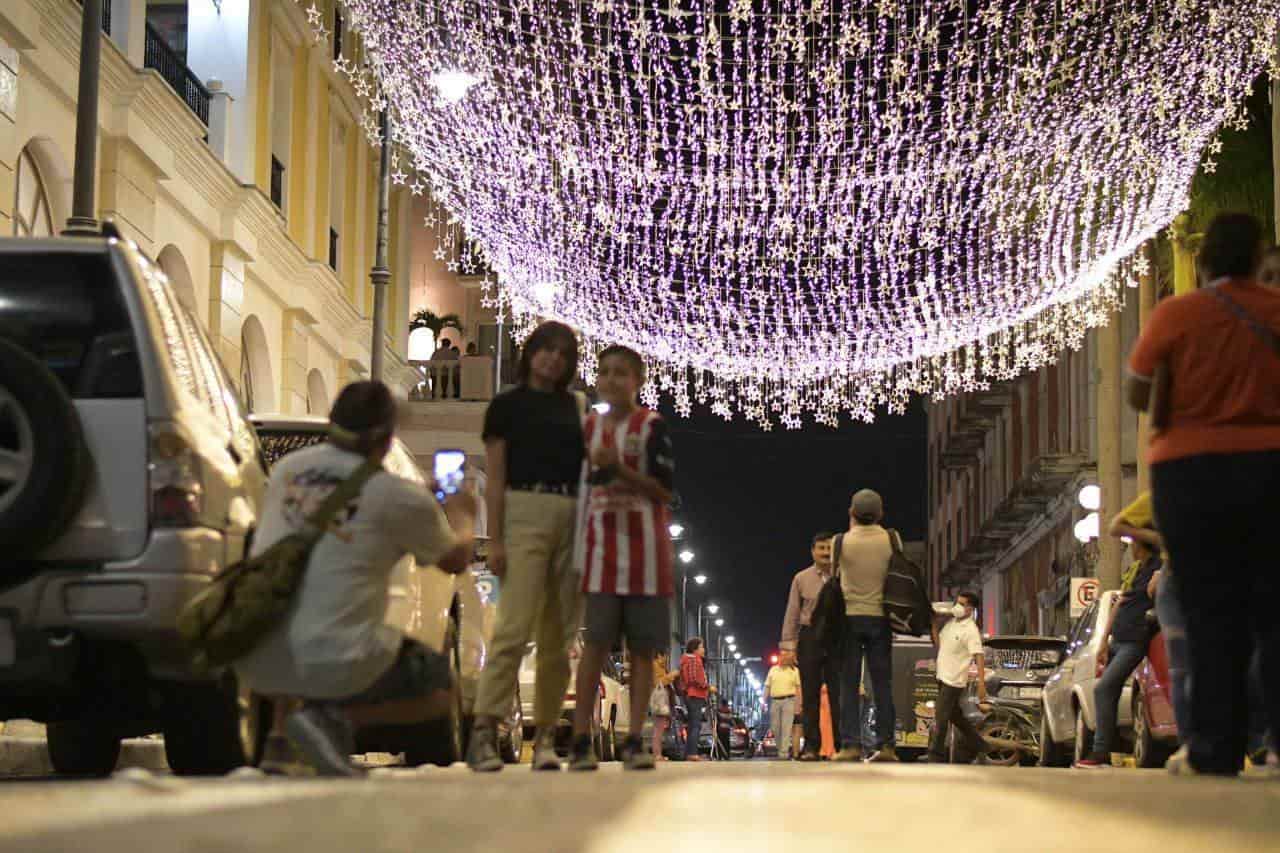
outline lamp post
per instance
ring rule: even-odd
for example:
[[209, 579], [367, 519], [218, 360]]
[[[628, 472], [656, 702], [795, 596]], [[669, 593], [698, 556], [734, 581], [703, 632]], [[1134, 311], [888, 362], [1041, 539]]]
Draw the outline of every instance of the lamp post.
[[[683, 576], [681, 587], [681, 628], [682, 638], [687, 641], [689, 637], [687, 619], [688, 610], [687, 601], [687, 586], [690, 579], [690, 566], [696, 555], [691, 550], [685, 549], [678, 554], [679, 558], [684, 565]], [[702, 586], [707, 583], [708, 577], [705, 573], [700, 572], [691, 576], [697, 586]]]
[[698, 606], [697, 617], [698, 636], [702, 637], [705, 643], [706, 638], [703, 629], [702, 615], [704, 610], [708, 613], [714, 616], [719, 612], [719, 605], [712, 603], [706, 603]]
[[390, 120], [385, 110], [381, 117], [382, 141], [380, 155], [378, 199], [374, 264], [370, 272], [370, 278], [374, 293], [372, 324], [371, 359], [370, 378], [375, 381], [383, 381], [385, 358], [384, 332], [386, 307], [386, 290], [392, 276], [388, 266], [390, 171]]
[[101, 0], [83, 0], [82, 4], [80, 53], [72, 203], [72, 212], [63, 234], [70, 236], [93, 236], [99, 233], [96, 213], [95, 185], [97, 173], [97, 156], [102, 8]]

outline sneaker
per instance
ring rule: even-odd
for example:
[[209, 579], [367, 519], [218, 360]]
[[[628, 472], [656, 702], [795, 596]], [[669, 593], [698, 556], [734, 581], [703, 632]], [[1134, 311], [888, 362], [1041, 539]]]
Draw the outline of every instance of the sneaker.
[[301, 755], [303, 759], [319, 776], [357, 778], [365, 776], [365, 771], [351, 763], [350, 757], [354, 739], [354, 733], [344, 714], [334, 705], [327, 703], [309, 703], [286, 719], [285, 729], [290, 743]]
[[1102, 769], [1111, 767], [1110, 755], [1101, 753], [1095, 752], [1086, 757], [1074, 762], [1073, 767], [1077, 769]]
[[[598, 762], [590, 736], [584, 734], [576, 737], [573, 742], [571, 752], [569, 768], [572, 771], [593, 771], [598, 769]], [[556, 763], [556, 769], [559, 769], [559, 762], [557, 758]]]
[[623, 744], [621, 750], [621, 759], [626, 770], [649, 770], [655, 768], [655, 758], [644, 746], [640, 738], [630, 736]]
[[801, 753], [798, 760], [802, 762], [815, 762], [821, 760], [820, 755], [814, 751], [806, 750]]
[[315, 776], [315, 771], [306, 764], [285, 735], [272, 732], [266, 739], [262, 758], [258, 768], [268, 775], [296, 777], [301, 776]]
[[475, 772], [496, 772], [503, 769], [504, 763], [497, 750], [496, 731], [492, 725], [476, 725], [473, 729], [467, 753], [466, 764]]
[[895, 747], [891, 745], [887, 745], [872, 753], [866, 760], [869, 763], [898, 763], [899, 760], [896, 755]]
[[834, 759], [836, 762], [860, 762], [863, 758], [863, 753], [861, 747], [845, 747], [838, 752]]
[[1193, 767], [1189, 759], [1189, 750], [1187, 746], [1183, 745], [1166, 761], [1165, 768], [1172, 776], [1193, 776], [1200, 775], [1198, 771]]
[[536, 771], [557, 771], [562, 769], [560, 760], [555, 750], [555, 734], [553, 729], [547, 729], [536, 732], [532, 760], [532, 769]]

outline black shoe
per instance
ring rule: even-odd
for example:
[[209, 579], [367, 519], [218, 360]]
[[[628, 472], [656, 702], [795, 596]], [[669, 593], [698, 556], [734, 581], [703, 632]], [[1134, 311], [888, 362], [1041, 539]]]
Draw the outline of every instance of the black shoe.
[[569, 769], [573, 771], [592, 771], [598, 769], [598, 763], [590, 735], [580, 735], [574, 739], [571, 750]]
[[628, 737], [622, 746], [620, 758], [627, 770], [650, 770], [655, 768], [655, 758], [645, 747], [641, 737]]

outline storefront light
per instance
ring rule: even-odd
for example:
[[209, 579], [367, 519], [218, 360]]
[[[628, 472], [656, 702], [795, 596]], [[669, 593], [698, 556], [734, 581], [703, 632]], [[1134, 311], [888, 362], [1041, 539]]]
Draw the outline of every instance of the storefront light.
[[1091, 512], [1095, 512], [1099, 510], [1101, 506], [1101, 490], [1099, 486], [1095, 484], [1087, 484], [1081, 488], [1078, 494], [1078, 501], [1081, 507]]

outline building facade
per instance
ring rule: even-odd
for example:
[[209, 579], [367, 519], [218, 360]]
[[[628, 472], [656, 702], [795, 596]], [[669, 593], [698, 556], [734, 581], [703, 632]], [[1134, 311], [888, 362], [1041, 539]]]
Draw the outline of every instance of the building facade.
[[[342, 33], [342, 10], [329, 0], [314, 3], [329, 37], [318, 39], [316, 21], [293, 0], [194, 0], [175, 3], [140, 0], [100, 0], [104, 5], [97, 191], [98, 217], [111, 219], [165, 270], [181, 297], [208, 331], [252, 411], [325, 412], [336, 389], [370, 371], [372, 297], [368, 272], [373, 263], [379, 149], [363, 132], [361, 103], [346, 77], [333, 71], [335, 58], [359, 61], [360, 41]], [[60, 232], [70, 212], [81, 10], [78, 0], [8, 0], [0, 6], [0, 234], [37, 235]], [[391, 199], [391, 280], [388, 303], [387, 381], [405, 391], [416, 381], [406, 354], [413, 235], [409, 188], [396, 187]]]
[[1110, 366], [1102, 362], [1101, 329], [1088, 332], [1080, 349], [1060, 353], [1055, 363], [1013, 380], [992, 384], [991, 388], [928, 404], [929, 506], [928, 572], [935, 598], [946, 598], [967, 587], [981, 594], [984, 632], [1065, 634], [1070, 622], [1070, 578], [1096, 575], [1101, 554], [1099, 540], [1080, 541], [1074, 527], [1090, 513], [1078, 500], [1083, 486], [1100, 484], [1099, 457], [1104, 442], [1118, 442], [1120, 494], [1105, 497], [1102, 519], [1132, 499], [1138, 491], [1139, 431], [1137, 414], [1122, 408], [1118, 433], [1098, 416], [1108, 401], [1102, 387], [1105, 369], [1116, 382], [1122, 372], [1122, 363], [1138, 334], [1140, 309], [1137, 290], [1131, 290], [1123, 310], [1111, 318], [1119, 327], [1119, 350]]

